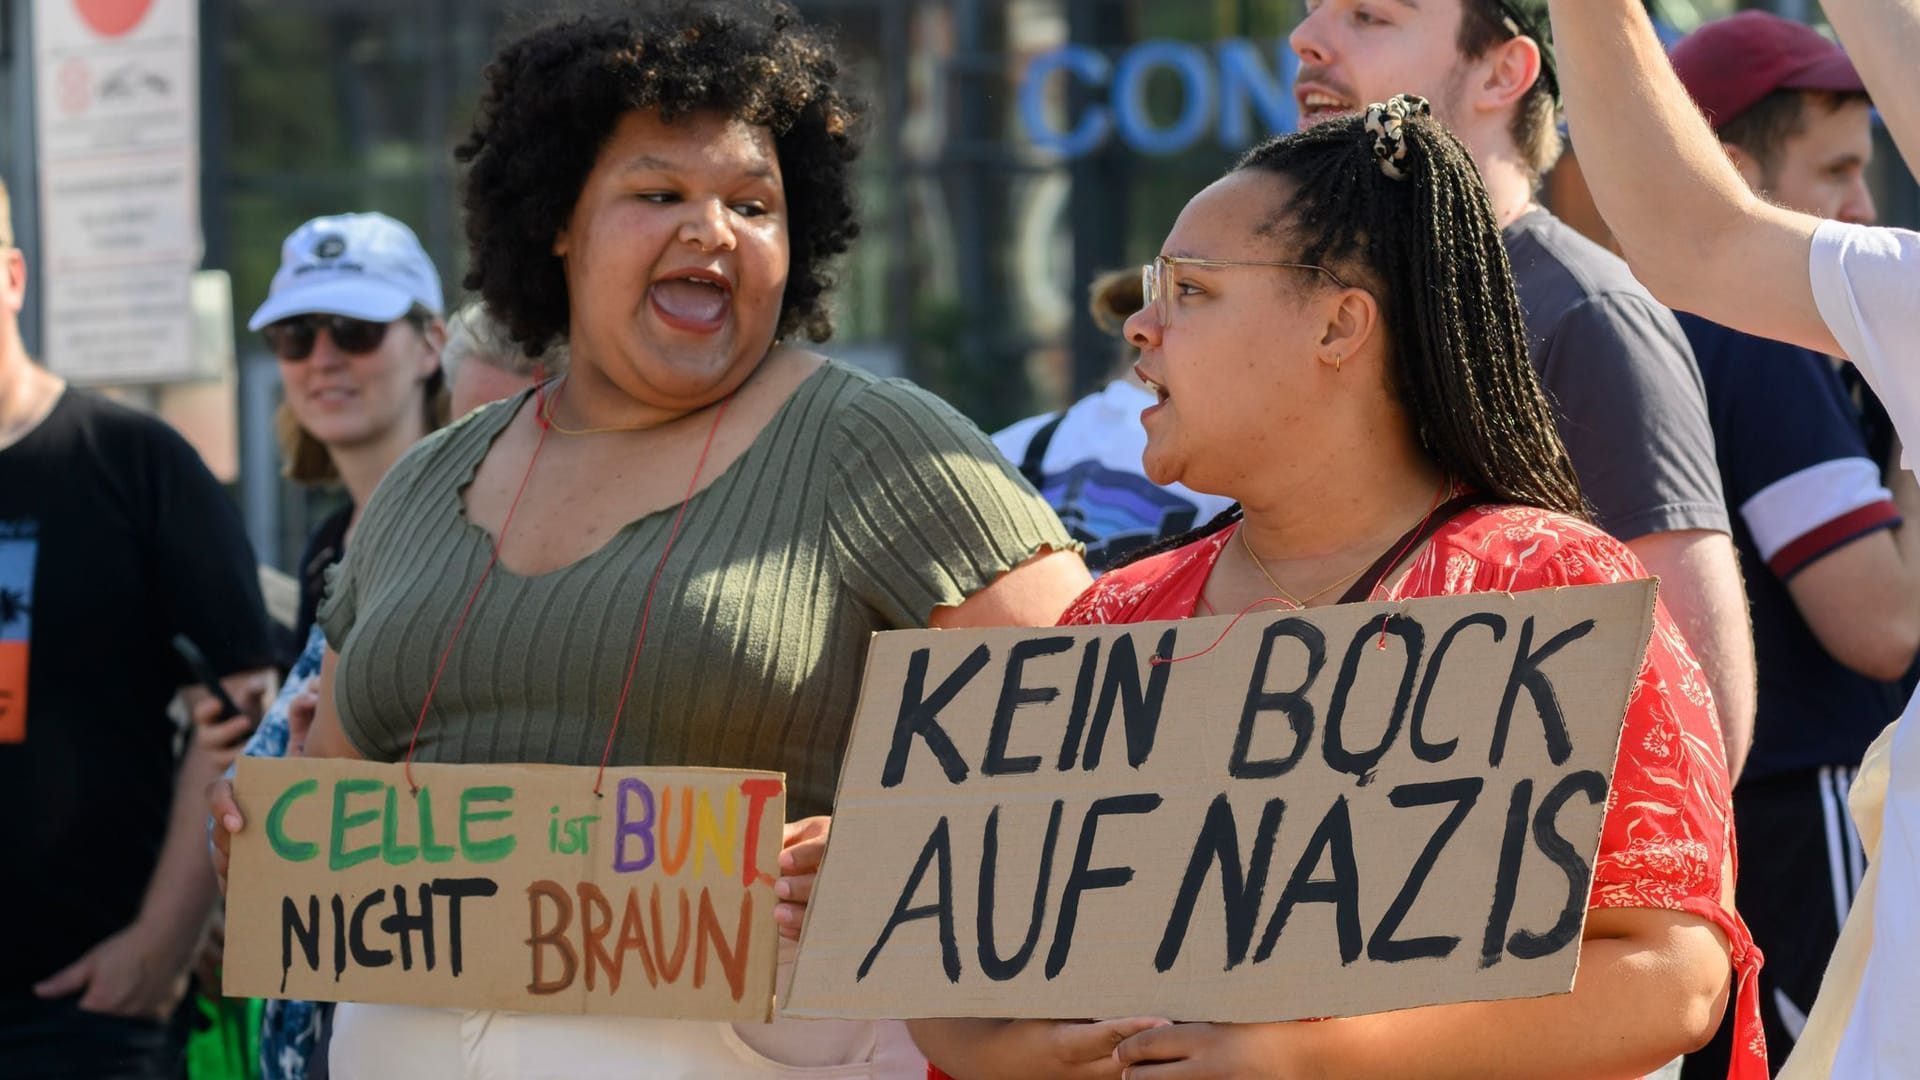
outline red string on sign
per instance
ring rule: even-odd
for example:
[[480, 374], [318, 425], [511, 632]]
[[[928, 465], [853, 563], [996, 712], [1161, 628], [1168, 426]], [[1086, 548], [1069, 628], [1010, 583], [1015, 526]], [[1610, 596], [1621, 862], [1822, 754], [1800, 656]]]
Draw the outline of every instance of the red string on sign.
[[[1393, 570], [1425, 535], [1434, 515], [1445, 502], [1445, 495], [1454, 485], [1449, 477], [1436, 494], [1434, 501], [1414, 532], [1393, 556], [1376, 580], [1368, 594], [1369, 602]], [[1186, 662], [1202, 658], [1217, 649], [1240, 622], [1260, 606], [1271, 603], [1287, 604], [1289, 610], [1304, 610], [1284, 598], [1269, 597], [1257, 600], [1243, 608], [1209, 645], [1197, 653], [1175, 658], [1152, 656], [1149, 661], [1149, 667]], [[1377, 646], [1379, 650], [1386, 650], [1391, 613], [1383, 616], [1381, 634]], [[1203, 595], [1198, 601], [1203, 604], [1207, 603]]]
[[1304, 610], [1295, 607], [1282, 597], [1268, 597], [1253, 602], [1239, 612], [1234, 618], [1206, 648], [1196, 653], [1174, 658], [1167, 658], [1156, 655], [1150, 658], [1149, 667], [1181, 663], [1199, 659], [1216, 650], [1239, 623], [1261, 605], [1272, 603], [1288, 604], [1288, 610]]
[[[548, 435], [548, 426], [542, 421], [541, 433], [525, 474], [516, 492], [494, 543], [486, 566], [469, 596], [435, 670], [429, 689], [418, 716], [404, 763], [403, 773], [411, 792], [417, 794], [418, 788], [411, 775], [411, 765], [428, 710], [436, 693], [447, 663], [481, 591], [497, 564], [502, 546], [518, 505], [529, 483], [533, 470]], [[541, 415], [541, 405], [544, 401], [544, 384], [536, 387], [536, 417]]]
[[[420, 711], [407, 753], [403, 771], [411, 792], [419, 791], [411, 776], [411, 766], [425, 719], [447, 663], [481, 591], [498, 562], [501, 549], [522, 496], [526, 490], [552, 425], [547, 418], [544, 377], [535, 388], [535, 414], [541, 433], [527, 468], [492, 547], [488, 563], [469, 596], [436, 669]], [[600, 795], [605, 772], [631, 687], [641, 649], [645, 639], [655, 593], [720, 426], [732, 397], [730, 393], [720, 403], [650, 583], [640, 625], [593, 790], [596, 795]]]
[[627, 700], [640, 652], [645, 639], [655, 592], [678, 534], [687, 509], [707, 460], [717, 432], [731, 399], [731, 395], [720, 404], [692, 476], [686, 493], [672, 526], [664, 549], [650, 581], [639, 630], [626, 674], [616, 711], [596, 777], [593, 793], [600, 795], [604, 776]]

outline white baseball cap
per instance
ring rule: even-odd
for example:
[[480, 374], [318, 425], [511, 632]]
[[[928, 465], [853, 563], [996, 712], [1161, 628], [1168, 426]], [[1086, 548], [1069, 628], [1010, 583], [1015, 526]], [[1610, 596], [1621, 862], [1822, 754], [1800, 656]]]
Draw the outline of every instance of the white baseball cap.
[[273, 278], [267, 299], [251, 317], [247, 327], [253, 332], [290, 315], [331, 314], [383, 323], [399, 319], [416, 305], [441, 316], [445, 303], [438, 273], [411, 228], [380, 212], [317, 217], [296, 229], [283, 244], [281, 266]]

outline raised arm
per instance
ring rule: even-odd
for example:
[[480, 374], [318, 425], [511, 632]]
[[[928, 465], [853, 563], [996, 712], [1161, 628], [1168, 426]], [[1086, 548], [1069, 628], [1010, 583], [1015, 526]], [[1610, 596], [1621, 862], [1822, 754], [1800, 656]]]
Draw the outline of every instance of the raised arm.
[[1920, 0], [1825, 0], [1823, 8], [1868, 86], [1889, 129], [1909, 165], [1920, 170], [1920, 62]]
[[1551, 0], [1550, 6], [1571, 133], [1595, 201], [1637, 275], [1663, 303], [1759, 336], [1793, 342], [1827, 354], [1843, 355], [1817, 309], [1808, 268], [1817, 220], [1770, 205], [1749, 190], [1675, 75], [1639, 0]]

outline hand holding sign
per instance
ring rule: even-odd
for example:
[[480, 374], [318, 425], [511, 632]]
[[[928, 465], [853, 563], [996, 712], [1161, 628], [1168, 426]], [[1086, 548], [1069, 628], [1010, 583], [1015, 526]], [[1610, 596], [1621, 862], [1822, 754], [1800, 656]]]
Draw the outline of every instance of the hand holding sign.
[[206, 795], [213, 824], [211, 831], [212, 861], [222, 896], [227, 894], [233, 836], [245, 827], [245, 818], [237, 804], [233, 783], [222, 776], [207, 786]]
[[[1654, 584], [1644, 583], [1329, 608], [1246, 619], [1028, 631], [900, 632], [876, 637], [836, 804], [835, 842], [823, 868], [786, 1012], [819, 1017], [1124, 1016], [1250, 1022], [1351, 1015], [1440, 1003], [1566, 993], [1571, 985], [1620, 726], [1652, 632]], [[1217, 648], [1188, 662], [1165, 663], [1223, 635]]]
[[819, 865], [823, 858], [831, 822], [830, 817], [819, 816], [785, 824], [779, 878], [774, 887], [780, 902], [774, 914], [782, 937], [795, 941], [799, 939], [806, 906], [810, 901]]
[[353, 761], [244, 759], [236, 780], [256, 824], [234, 835], [229, 911], [227, 987], [232, 994], [532, 1011], [754, 1021], [770, 1019], [777, 947], [773, 911], [785, 787], [779, 775], [703, 769], [616, 769], [607, 771], [604, 799], [592, 792], [595, 769], [549, 766], [413, 766], [419, 790], [409, 790], [400, 766]]
[[1129, 1037], [1115, 1049], [1113, 1056], [1127, 1080], [1218, 1080], [1254, 1076], [1277, 1078], [1323, 1075], [1311, 1065], [1310, 1043], [1320, 1034], [1315, 1025], [1281, 1024], [1239, 1025], [1192, 1023], [1157, 1027]]
[[971, 1067], [974, 1074], [999, 1077], [1027, 1076], [1058, 1080], [1122, 1080], [1122, 1065], [1116, 1052], [1132, 1036], [1169, 1025], [1164, 1019], [1131, 1017], [1101, 1021], [1018, 1020], [960, 1020], [911, 1025], [916, 1042], [932, 1061], [955, 1058], [955, 1046], [962, 1046], [972, 1056]]

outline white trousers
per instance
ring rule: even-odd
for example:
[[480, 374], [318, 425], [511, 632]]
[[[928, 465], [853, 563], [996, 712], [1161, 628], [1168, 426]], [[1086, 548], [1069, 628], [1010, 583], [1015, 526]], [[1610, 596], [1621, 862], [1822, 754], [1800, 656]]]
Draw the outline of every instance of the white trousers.
[[[779, 1018], [767, 1025], [546, 1015], [343, 1003], [336, 1008], [328, 1065], [337, 1080], [757, 1080], [924, 1080], [928, 1067], [902, 1022], [819, 1021]], [[787, 986], [794, 949], [784, 940], [777, 986]]]

